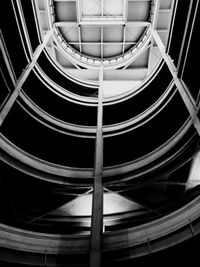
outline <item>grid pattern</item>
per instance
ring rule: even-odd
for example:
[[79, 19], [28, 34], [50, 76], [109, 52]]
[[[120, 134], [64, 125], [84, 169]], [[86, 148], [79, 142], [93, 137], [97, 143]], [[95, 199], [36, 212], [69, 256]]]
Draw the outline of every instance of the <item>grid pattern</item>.
[[151, 5], [151, 1], [115, 0], [104, 0], [60, 1], [54, 1], [55, 7], [56, 19], [55, 24], [59, 29], [63, 36], [70, 45], [81, 53], [98, 58], [110, 58], [124, 53], [137, 43], [149, 24]]

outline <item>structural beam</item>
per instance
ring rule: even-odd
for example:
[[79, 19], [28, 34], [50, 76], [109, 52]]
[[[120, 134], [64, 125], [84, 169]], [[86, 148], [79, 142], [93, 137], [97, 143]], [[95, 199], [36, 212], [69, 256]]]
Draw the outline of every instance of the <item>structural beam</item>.
[[[152, 26], [151, 24], [152, 29], [156, 30], [157, 26], [158, 19], [160, 7], [160, 0], [156, 0], [154, 3], [153, 17], [152, 22]], [[148, 62], [148, 66], [147, 75], [149, 75], [151, 73], [152, 69], [152, 59], [154, 52], [153, 54], [154, 44], [154, 40], [152, 36], [149, 50]]]
[[[23, 31], [26, 41], [26, 44], [28, 49], [29, 55], [32, 55], [33, 51], [32, 50], [31, 42], [29, 36], [26, 23], [23, 10], [21, 3], [21, 0], [16, 0], [16, 4], [18, 9], [18, 13], [20, 18]], [[13, 1], [12, 2], [13, 8], [19, 31], [22, 41], [23, 44], [23, 40], [20, 26], [19, 25], [18, 16], [17, 16]]]
[[13, 84], [15, 85], [16, 81], [15, 73], [14, 72], [11, 62], [6, 46], [1, 29], [0, 32], [0, 47], [3, 57], [4, 60], [9, 74]]
[[152, 28], [155, 29], [156, 29], [158, 20], [159, 12], [160, 8], [160, 4], [161, 0], [155, 0], [154, 8], [153, 12], [154, 14], [152, 22]]
[[38, 46], [35, 51], [33, 55], [32, 60], [26, 67], [23, 71], [21, 75], [16, 84], [16, 86], [10, 97], [4, 106], [0, 114], [0, 127], [12, 107], [20, 92], [21, 88], [26, 80], [29, 74], [35, 65], [36, 62], [41, 53], [49, 40], [52, 34], [52, 31], [49, 31], [44, 37], [43, 43]]
[[99, 80], [99, 86], [98, 103], [97, 126], [96, 138], [95, 153], [94, 177], [93, 194], [92, 212], [91, 231], [91, 236], [90, 259], [90, 267], [100, 267], [101, 261], [101, 239], [103, 231], [103, 190], [102, 181], [103, 159], [103, 131], [102, 127], [103, 111], [103, 89], [102, 85], [103, 81], [103, 71], [100, 67]]
[[52, 29], [53, 25], [51, 13], [51, 6], [52, 8], [50, 0], [45, 0], [45, 6], [47, 14], [48, 20], [48, 25], [49, 27], [47, 28]]
[[103, 60], [104, 54], [104, 49], [103, 40], [104, 42], [103, 32], [104, 30], [102, 26], [100, 29], [101, 33], [100, 42], [100, 55]]
[[[179, 75], [182, 79], [188, 55], [191, 41], [195, 23], [197, 17], [197, 13], [199, 4], [199, 0], [193, 1], [195, 0], [191, 0], [190, 3], [185, 29], [183, 38], [182, 45], [180, 50], [179, 57], [177, 65], [177, 70], [178, 68], [180, 75]], [[184, 56], [183, 58], [183, 53], [185, 53]], [[182, 68], [180, 71], [180, 67]], [[189, 36], [188, 34], [189, 31]]]
[[175, 84], [187, 108], [192, 119], [194, 127], [195, 127], [199, 135], [200, 135], [200, 122], [197, 116], [198, 109], [194, 100], [192, 96], [184, 82], [178, 76], [178, 72], [176, 67], [173, 61], [170, 56], [166, 53], [166, 50], [164, 45], [158, 33], [155, 29], [152, 29], [152, 32], [154, 39], [156, 42], [158, 46], [160, 52], [167, 65], [169, 70], [171, 73]]
[[80, 22], [66, 21], [55, 22], [53, 25], [57, 27], [78, 27], [79, 25], [84, 26], [94, 26], [92, 27], [99, 26], [121, 26], [123, 25], [135, 27], [146, 27], [151, 25], [151, 23], [147, 21], [131, 21], [125, 22], [124, 19], [120, 19], [106, 18], [101, 19], [101, 18], [94, 19], [84, 18], [86, 19], [82, 19]]

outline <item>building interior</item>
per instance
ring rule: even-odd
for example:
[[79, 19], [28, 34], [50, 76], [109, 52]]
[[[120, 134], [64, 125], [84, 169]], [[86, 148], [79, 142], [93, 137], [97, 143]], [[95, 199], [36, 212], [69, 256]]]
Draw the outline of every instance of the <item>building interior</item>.
[[144, 266], [151, 264], [158, 266], [169, 265], [181, 259], [191, 264], [199, 260], [200, 228], [200, 88], [198, 63], [200, 59], [199, 39], [200, 21], [199, 0], [5, 0], [1, 9], [0, 48], [1, 65], [0, 110], [0, 265], [7, 266], [27, 267], [32, 266], [67, 266], [71, 267]]

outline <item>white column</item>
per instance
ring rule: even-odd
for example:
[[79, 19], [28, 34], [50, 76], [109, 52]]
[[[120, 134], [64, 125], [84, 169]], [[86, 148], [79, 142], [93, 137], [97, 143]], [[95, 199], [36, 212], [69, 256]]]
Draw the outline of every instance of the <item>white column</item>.
[[159, 14], [160, 4], [161, 0], [155, 0], [154, 3], [154, 7], [153, 12], [154, 14], [152, 22], [152, 28], [155, 29], [156, 29], [157, 25], [158, 18]]
[[0, 49], [2, 53], [3, 57], [4, 60], [8, 71], [13, 84], [14, 86], [16, 82], [16, 80], [15, 74], [10, 60], [10, 59], [6, 46], [5, 41], [4, 43], [3, 35], [0, 29]]
[[26, 80], [30, 72], [33, 68], [34, 67], [37, 60], [43, 50], [50, 38], [52, 34], [52, 33], [50, 30], [44, 37], [43, 43], [38, 46], [33, 55], [32, 61], [28, 64], [22, 73], [20, 77], [17, 82], [16, 86], [10, 97], [3, 108], [0, 114], [0, 127], [12, 107], [20, 92], [21, 88]]
[[96, 136], [95, 155], [94, 176], [93, 197], [92, 210], [91, 233], [90, 261], [90, 267], [100, 267], [101, 261], [101, 241], [103, 229], [103, 191], [102, 180], [103, 158], [103, 127], [102, 123], [103, 115], [103, 90], [102, 86], [103, 78], [103, 71], [104, 70], [100, 69], [99, 78], [99, 91], [98, 98], [97, 129]]
[[174, 82], [188, 110], [193, 122], [193, 124], [197, 131], [200, 136], [200, 122], [197, 116], [198, 109], [196, 106], [196, 104], [192, 96], [184, 82], [180, 79], [179, 79], [177, 74], [178, 72], [176, 67], [171, 58], [166, 52], [165, 46], [164, 45], [159, 35], [156, 30], [152, 29], [152, 33], [155, 40], [157, 44], [161, 54], [171, 73], [174, 80]]

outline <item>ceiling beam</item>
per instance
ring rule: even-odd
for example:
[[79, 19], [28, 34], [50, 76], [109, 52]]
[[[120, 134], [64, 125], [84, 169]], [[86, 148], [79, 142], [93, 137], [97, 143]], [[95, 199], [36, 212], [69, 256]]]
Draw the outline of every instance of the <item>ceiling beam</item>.
[[[106, 42], [102, 42], [102, 44], [107, 45], [112, 45], [114, 44], [121, 45], [125, 44], [122, 42], [113, 41], [115, 42], [113, 42], [110, 41]], [[80, 43], [83, 45], [101, 45], [101, 42], [91, 42], [93, 41], [89, 42], [84, 42], [86, 41]], [[79, 41], [75, 42], [68, 42], [69, 45], [79, 45]], [[133, 41], [134, 42], [126, 42], [124, 43], [128, 45], [134, 45], [137, 43]]]
[[98, 19], [92, 18], [94, 19], [86, 19], [79, 21], [81, 22], [69, 21], [60, 21], [54, 22], [54, 26], [59, 27], [78, 27], [79, 25], [84, 26], [89, 26], [94, 27], [99, 26], [112, 26], [116, 27], [124, 25], [126, 26], [135, 27], [146, 27], [151, 25], [151, 23], [147, 21], [129, 21], [125, 22], [124, 19], [112, 18], [106, 18], [100, 19], [102, 18], [96, 18]]
[[100, 40], [101, 38], [100, 46], [101, 52], [100, 53], [102, 59], [104, 55], [104, 49], [103, 40], [103, 36], [104, 32], [103, 31], [103, 27], [101, 27], [101, 37]]

